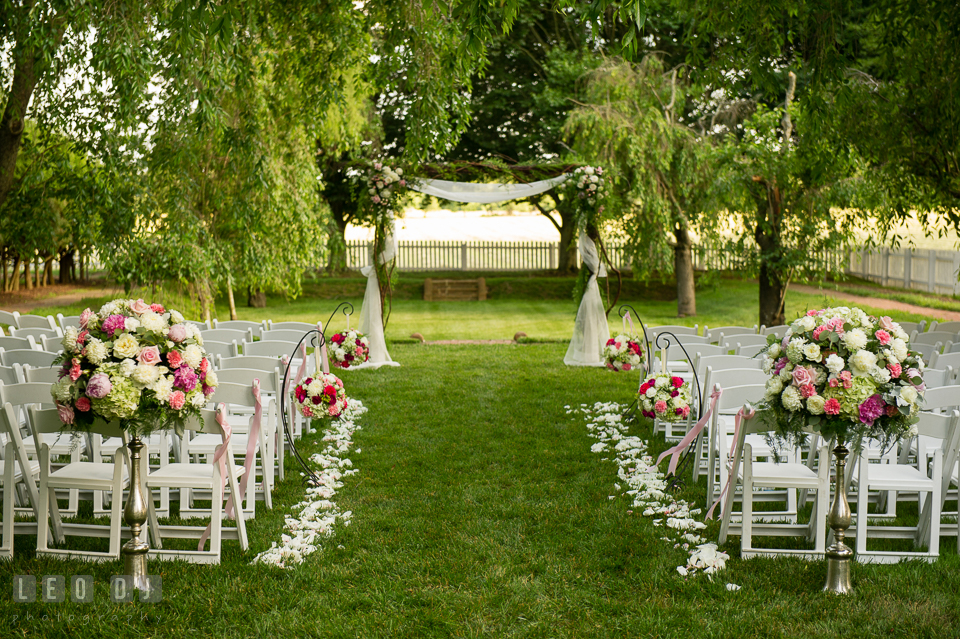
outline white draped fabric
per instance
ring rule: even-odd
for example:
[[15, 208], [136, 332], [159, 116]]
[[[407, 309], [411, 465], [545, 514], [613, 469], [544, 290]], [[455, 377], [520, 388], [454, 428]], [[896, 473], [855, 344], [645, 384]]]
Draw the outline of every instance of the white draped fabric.
[[525, 198], [542, 193], [569, 179], [570, 174], [563, 174], [557, 177], [527, 184], [477, 183], [458, 182], [435, 179], [423, 179], [409, 184], [408, 188], [436, 197], [463, 203], [477, 203], [484, 204]]
[[[350, 368], [378, 368], [384, 365], [399, 366], [399, 362], [394, 362], [390, 356], [386, 346], [382, 318], [382, 308], [378, 278], [375, 266], [373, 264], [361, 268], [361, 273], [368, 278], [360, 315], [359, 330], [369, 339], [369, 359], [364, 363]], [[389, 232], [387, 236], [384, 249], [379, 256], [373, 256], [381, 264], [387, 263], [395, 257], [397, 252], [397, 243], [395, 237], [395, 223], [391, 220]]]
[[564, 363], [571, 366], [603, 366], [602, 350], [609, 339], [609, 330], [599, 289], [597, 278], [606, 276], [606, 270], [600, 259], [596, 244], [584, 233], [580, 233], [578, 248], [584, 264], [590, 272], [588, 281], [577, 315], [572, 339], [564, 359]]

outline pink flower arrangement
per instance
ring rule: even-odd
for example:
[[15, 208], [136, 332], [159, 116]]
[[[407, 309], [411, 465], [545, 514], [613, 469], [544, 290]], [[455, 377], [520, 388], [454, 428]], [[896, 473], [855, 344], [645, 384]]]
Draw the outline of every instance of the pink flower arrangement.
[[638, 398], [642, 415], [649, 418], [669, 422], [676, 422], [687, 418], [690, 413], [690, 393], [689, 384], [679, 377], [661, 373], [650, 378], [641, 385], [638, 392]]
[[605, 365], [609, 370], [618, 371], [628, 371], [636, 369], [644, 362], [645, 354], [637, 338], [625, 334], [621, 334], [608, 340], [603, 351]]
[[366, 362], [369, 357], [369, 339], [357, 330], [348, 329], [334, 334], [330, 338], [330, 344], [328, 348], [328, 354], [331, 365], [338, 368], [349, 368]]
[[298, 410], [304, 417], [322, 419], [339, 417], [346, 408], [348, 400], [341, 380], [333, 374], [319, 373], [313, 377], [309, 377], [293, 389], [294, 398]]

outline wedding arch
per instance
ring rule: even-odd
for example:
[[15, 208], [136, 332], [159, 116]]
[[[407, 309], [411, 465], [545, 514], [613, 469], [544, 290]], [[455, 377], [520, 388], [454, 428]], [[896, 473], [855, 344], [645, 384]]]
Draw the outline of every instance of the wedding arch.
[[[360, 270], [368, 279], [361, 311], [360, 328], [370, 341], [370, 356], [365, 366], [376, 367], [385, 365], [398, 366], [389, 355], [384, 338], [384, 308], [389, 302], [396, 253], [395, 220], [402, 195], [406, 189], [461, 203], [488, 204], [528, 198], [556, 188], [564, 188], [577, 205], [578, 248], [586, 273], [577, 283], [582, 292], [571, 341], [564, 359], [565, 364], [573, 366], [603, 366], [603, 347], [610, 337], [605, 310], [597, 279], [607, 276], [598, 217], [603, 213], [606, 190], [603, 169], [599, 167], [568, 165], [510, 167], [494, 164], [461, 163], [440, 168], [433, 164], [425, 173], [461, 177], [465, 166], [470, 168], [466, 181], [451, 180], [440, 177], [414, 177], [404, 174], [403, 169], [384, 162], [374, 162], [364, 167], [360, 194], [374, 215], [374, 238], [370, 263]], [[491, 172], [508, 173], [513, 182], [478, 182], [472, 180], [488, 178]]]

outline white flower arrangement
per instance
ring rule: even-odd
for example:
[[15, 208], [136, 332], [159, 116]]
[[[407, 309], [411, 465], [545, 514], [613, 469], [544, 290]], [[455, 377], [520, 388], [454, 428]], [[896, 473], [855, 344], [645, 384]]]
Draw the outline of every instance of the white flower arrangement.
[[81, 315], [78, 328], [71, 327], [66, 330], [62, 341], [63, 353], [58, 361], [62, 366], [60, 380], [50, 389], [63, 424], [89, 427], [97, 417], [107, 421], [118, 420], [124, 428], [138, 435], [145, 435], [157, 429], [170, 427], [181, 428], [186, 417], [199, 415], [198, 409], [208, 402], [218, 383], [194, 326], [183, 323], [183, 316], [175, 311], [166, 311], [161, 304], [148, 304], [141, 300], [118, 299], [103, 305], [98, 314], [86, 308]]

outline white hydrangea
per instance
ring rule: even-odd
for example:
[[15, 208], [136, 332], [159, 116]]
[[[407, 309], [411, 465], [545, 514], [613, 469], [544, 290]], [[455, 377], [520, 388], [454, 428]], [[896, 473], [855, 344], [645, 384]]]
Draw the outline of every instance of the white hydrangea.
[[844, 369], [845, 365], [843, 358], [836, 354], [832, 354], [827, 357], [825, 363], [827, 368], [831, 373], [838, 374]]
[[817, 343], [811, 342], [804, 345], [803, 350], [804, 357], [809, 360], [815, 362], [819, 362], [821, 359], [821, 351], [820, 347]]
[[662, 388], [666, 386], [669, 382], [667, 377], [662, 376], [655, 379], [655, 388]]
[[801, 337], [798, 337], [793, 339], [787, 344], [786, 355], [790, 362], [794, 364], [800, 363], [803, 359], [803, 349], [805, 344], [807, 343], [805, 339]]
[[204, 352], [198, 345], [190, 344], [183, 350], [183, 360], [192, 368], [198, 368], [200, 365], [203, 358]]
[[819, 395], [810, 396], [806, 401], [807, 411], [814, 415], [819, 415], [824, 413], [825, 398]]
[[119, 306], [116, 301], [112, 301], [107, 303], [102, 306], [99, 312], [101, 318], [105, 318], [110, 315], [116, 314], [119, 309]]
[[792, 411], [799, 410], [802, 406], [801, 399], [802, 399], [796, 387], [792, 386], [788, 386], [781, 395], [781, 400], [783, 405], [787, 410]]
[[850, 357], [850, 363], [852, 371], [854, 375], [861, 376], [869, 375], [872, 369], [877, 368], [877, 355], [867, 350], [859, 350]]
[[775, 359], [771, 357], [764, 357], [762, 364], [762, 369], [764, 373], [768, 375], [771, 374], [775, 364]]
[[852, 351], [858, 351], [864, 348], [867, 343], [867, 337], [864, 331], [858, 327], [846, 332], [842, 339], [845, 346]]

